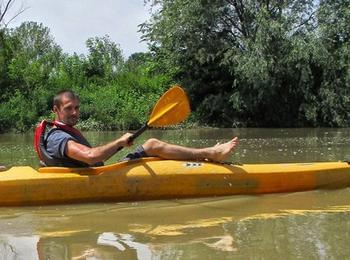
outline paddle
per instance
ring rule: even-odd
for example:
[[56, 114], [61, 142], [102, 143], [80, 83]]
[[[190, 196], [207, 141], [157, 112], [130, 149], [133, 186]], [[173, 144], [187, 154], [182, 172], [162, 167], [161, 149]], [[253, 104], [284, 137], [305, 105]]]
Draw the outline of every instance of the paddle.
[[[148, 121], [138, 130], [130, 137], [128, 142], [131, 143], [140, 135], [149, 128], [154, 127], [163, 127], [176, 124], [186, 119], [190, 113], [190, 109], [189, 102], [187, 96], [185, 92], [181, 87], [176, 85], [171, 88], [162, 95], [154, 107]], [[123, 147], [119, 147], [118, 151], [124, 148]]]

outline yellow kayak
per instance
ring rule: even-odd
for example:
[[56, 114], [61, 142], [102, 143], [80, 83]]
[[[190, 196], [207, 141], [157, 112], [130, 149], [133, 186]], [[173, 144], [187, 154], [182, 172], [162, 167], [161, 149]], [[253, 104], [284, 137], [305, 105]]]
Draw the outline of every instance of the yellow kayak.
[[285, 163], [281, 164], [250, 164], [236, 165], [205, 162], [164, 160], [156, 158], [146, 158], [138, 160], [127, 161], [100, 167], [82, 168], [45, 167], [37, 170], [27, 166], [13, 167], [4, 172], [0, 172], [0, 206], [48, 205], [53, 204], [115, 201], [113, 202], [197, 197], [245, 194], [257, 194], [302, 191], [324, 188], [328, 189], [341, 188], [350, 186], [350, 165], [346, 162]]

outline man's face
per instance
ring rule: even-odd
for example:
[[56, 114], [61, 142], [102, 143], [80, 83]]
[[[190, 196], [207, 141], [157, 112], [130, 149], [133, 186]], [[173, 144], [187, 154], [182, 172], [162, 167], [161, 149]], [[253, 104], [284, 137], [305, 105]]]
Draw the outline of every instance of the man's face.
[[71, 99], [65, 96], [62, 96], [61, 103], [62, 104], [58, 107], [56, 106], [55, 105], [53, 109], [56, 115], [56, 120], [60, 121], [64, 123], [72, 126], [76, 125], [77, 122], [79, 118], [79, 109], [80, 103], [78, 99]]

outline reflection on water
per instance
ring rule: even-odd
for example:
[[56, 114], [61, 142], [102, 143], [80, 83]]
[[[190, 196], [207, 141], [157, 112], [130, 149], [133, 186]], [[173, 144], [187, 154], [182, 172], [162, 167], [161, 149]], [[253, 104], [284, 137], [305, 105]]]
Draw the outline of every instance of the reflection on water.
[[[346, 259], [350, 253], [348, 242], [350, 238], [350, 188], [335, 190], [328, 190], [256, 196], [235, 196], [215, 198], [96, 204], [69, 205], [19, 208], [13, 207], [0, 208], [0, 259], [172, 259], [257, 259], [280, 259], [282, 254], [288, 258], [319, 259]], [[221, 142], [234, 135], [240, 136], [239, 146], [230, 160], [247, 163], [329, 161], [340, 160], [350, 154], [350, 129], [201, 129], [197, 130], [148, 131], [138, 142], [150, 137], [156, 137], [178, 144], [201, 147]], [[32, 135], [0, 135], [0, 162], [9, 165], [30, 165], [37, 167], [36, 157], [32, 148]], [[106, 142], [114, 138], [119, 133], [87, 133], [88, 138], [95, 144]], [[114, 157], [110, 161], [118, 160], [123, 154]]]
[[278, 258], [280, 254], [294, 258], [327, 259], [331, 258], [340, 259], [346, 258], [350, 252], [348, 247], [350, 222], [350, 188], [339, 190], [306, 192], [257, 196], [235, 196], [219, 198], [196, 199], [127, 203], [70, 205], [45, 207], [7, 208], [0, 216], [0, 251], [11, 259], [214, 259], [229, 259], [233, 257], [252, 258]]

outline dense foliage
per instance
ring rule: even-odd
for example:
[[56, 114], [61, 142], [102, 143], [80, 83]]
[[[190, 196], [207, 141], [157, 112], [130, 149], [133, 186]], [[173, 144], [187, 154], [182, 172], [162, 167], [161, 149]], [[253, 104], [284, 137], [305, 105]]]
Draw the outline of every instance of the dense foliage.
[[168, 77], [154, 72], [152, 55], [139, 53], [134, 54], [125, 61], [119, 46], [111, 41], [107, 36], [100, 38], [90, 38], [85, 42], [89, 52], [87, 56], [70, 55], [63, 53], [61, 49], [53, 40], [49, 33], [49, 29], [40, 24], [28, 22], [15, 29], [0, 31], [0, 70], [1, 74], [0, 83], [1, 94], [0, 99], [0, 131], [14, 130], [23, 131], [31, 128], [40, 120], [44, 118], [52, 118], [51, 101], [54, 94], [61, 89], [73, 89], [78, 93], [82, 101], [81, 114], [81, 128], [102, 130], [107, 129], [132, 129], [138, 127], [147, 120], [150, 110], [158, 98], [171, 83]]
[[150, 41], [152, 51], [158, 59], [158, 63], [166, 72], [171, 72], [174, 79], [181, 81], [190, 93], [197, 119], [203, 123], [221, 126], [263, 126], [267, 127], [292, 126], [349, 126], [350, 94], [349, 76], [350, 76], [349, 49], [350, 0], [325, 0], [321, 1], [307, 0], [272, 0], [156, 0], [157, 11], [149, 22], [142, 24], [143, 37]]
[[329, 126], [350, 126], [350, 45], [349, 41], [350, 23], [350, 0], [285, 0], [161, 0], [149, 2], [155, 6], [152, 18], [140, 26], [144, 39], [149, 42], [149, 53], [135, 53], [125, 60], [120, 47], [106, 36], [87, 39], [88, 55], [67, 54], [55, 43], [48, 29], [41, 24], [27, 22], [14, 29], [0, 28], [0, 131], [16, 130], [23, 131], [32, 128], [40, 119], [51, 117], [51, 99], [54, 93], [63, 88], [71, 88], [80, 95], [82, 102], [80, 127], [94, 129], [128, 129], [137, 127], [144, 122], [158, 96], [174, 82], [181, 83], [189, 93], [193, 112], [192, 120], [201, 124], [225, 127], [247, 126], [266, 127]]

